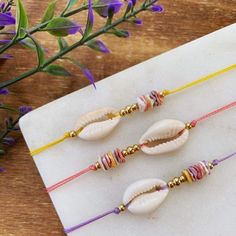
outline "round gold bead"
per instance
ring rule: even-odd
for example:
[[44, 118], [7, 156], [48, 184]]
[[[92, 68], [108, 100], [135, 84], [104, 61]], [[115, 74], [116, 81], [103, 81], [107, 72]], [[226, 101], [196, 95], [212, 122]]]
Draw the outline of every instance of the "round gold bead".
[[131, 146], [127, 148], [127, 152], [128, 154], [132, 154], [136, 151], [133, 150], [133, 146], [132, 148]]
[[127, 156], [128, 154], [126, 150], [122, 150], [122, 154], [123, 156]]
[[118, 207], [120, 211], [123, 211], [121, 212], [125, 211], [126, 208], [124, 204], [123, 204]]
[[165, 95], [165, 91], [162, 91], [159, 93], [160, 97], [165, 97], [166, 93]]
[[186, 129], [190, 130], [191, 128], [192, 130], [192, 125], [189, 123], [186, 124]]
[[173, 179], [173, 183], [177, 186], [179, 186], [181, 183], [178, 177], [176, 177]]
[[212, 163], [208, 163], [209, 168], [212, 169], [214, 168], [214, 165]]
[[126, 109], [126, 113], [130, 114], [132, 111], [131, 106], [127, 106]]
[[70, 137], [76, 137], [77, 135], [76, 131], [70, 131], [69, 134]]
[[168, 187], [170, 188], [174, 188], [175, 184], [171, 181], [170, 180], [167, 184]]
[[98, 162], [95, 163], [95, 168], [98, 169], [102, 168], [101, 167], [100, 163]]
[[121, 116], [125, 116], [126, 114], [126, 112], [123, 108], [122, 111], [121, 109], [119, 113], [120, 115]]
[[180, 182], [182, 183], [186, 182], [186, 179], [183, 175], [179, 177]]
[[136, 111], [138, 109], [138, 105], [137, 104], [133, 104], [132, 106], [131, 104], [131, 109], [132, 111]]
[[135, 144], [134, 146], [133, 144], [133, 150], [136, 151], [140, 150], [140, 149], [139, 145]]

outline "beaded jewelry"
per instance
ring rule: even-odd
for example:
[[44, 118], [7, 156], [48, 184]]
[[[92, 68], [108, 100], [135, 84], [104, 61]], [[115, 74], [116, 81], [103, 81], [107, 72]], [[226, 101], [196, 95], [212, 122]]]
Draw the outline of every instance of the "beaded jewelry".
[[202, 116], [196, 119], [189, 123], [185, 124], [183, 122], [176, 120], [165, 120], [159, 121], [155, 123], [146, 131], [139, 141], [139, 144], [132, 145], [123, 150], [118, 149], [118, 148], [103, 155], [99, 157], [96, 163], [91, 165], [83, 170], [47, 188], [47, 191], [50, 192], [61, 186], [90, 171], [96, 171], [100, 169], [106, 171], [114, 168], [121, 164], [125, 163], [127, 157], [141, 150], [146, 154], [151, 155], [155, 155], [164, 153], [176, 150], [183, 146], [187, 142], [190, 130], [195, 127], [200, 122], [210, 117], [233, 107], [236, 106], [236, 101], [234, 101], [209, 113]]
[[222, 162], [236, 155], [236, 152], [235, 152], [225, 157], [220, 159], [216, 159], [210, 162], [205, 161], [201, 161], [193, 165], [182, 171], [181, 177], [175, 177], [167, 183], [160, 179], [145, 179], [135, 182], [128, 187], [125, 192], [123, 196], [123, 203], [119, 206], [113, 209], [84, 222], [70, 228], [65, 229], [65, 233], [70, 233], [82, 227], [107, 216], [113, 214], [118, 215], [126, 210], [130, 211], [133, 214], [146, 214], [154, 212], [161, 204], [164, 201], [170, 190], [177, 186], [180, 186], [183, 182], [192, 183], [201, 180], [210, 174], [213, 168]]
[[155, 91], [151, 91], [148, 95], [143, 95], [137, 98], [137, 102], [118, 111], [113, 108], [103, 108], [86, 114], [80, 117], [75, 127], [75, 130], [65, 133], [64, 136], [58, 139], [43, 146], [30, 151], [31, 156], [38, 154], [59, 143], [66, 139], [71, 138], [78, 137], [85, 140], [97, 140], [106, 136], [117, 126], [120, 121], [121, 117], [124, 117], [136, 111], [145, 112], [159, 106], [163, 104], [164, 98], [169, 95], [182, 91], [195, 85], [199, 84], [217, 76], [236, 68], [236, 64], [230, 66], [194, 81], [180, 87], [170, 90], [165, 90], [161, 92]]

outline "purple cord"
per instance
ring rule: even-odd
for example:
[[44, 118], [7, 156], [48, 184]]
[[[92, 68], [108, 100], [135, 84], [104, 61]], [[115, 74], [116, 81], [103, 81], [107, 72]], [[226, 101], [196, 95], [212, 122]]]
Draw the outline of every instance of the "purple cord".
[[66, 233], [69, 233], [74, 231], [82, 227], [95, 221], [105, 217], [109, 215], [114, 213], [115, 214], [119, 214], [120, 212], [119, 208], [115, 207], [117, 208], [114, 208], [114, 209], [104, 213], [93, 218], [92, 218], [89, 220], [77, 225], [70, 228], [64, 229], [65, 234]]
[[233, 153], [232, 153], [220, 159], [217, 159], [213, 160], [212, 164], [215, 166], [216, 165], [217, 165], [222, 162], [226, 160], [231, 158], [232, 157], [236, 155], [236, 152], [235, 152]]

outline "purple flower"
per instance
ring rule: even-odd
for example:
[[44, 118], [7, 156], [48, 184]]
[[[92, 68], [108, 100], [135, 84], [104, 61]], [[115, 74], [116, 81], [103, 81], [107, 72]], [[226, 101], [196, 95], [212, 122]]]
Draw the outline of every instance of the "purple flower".
[[15, 24], [15, 18], [9, 15], [10, 14], [2, 13], [0, 11], [0, 26], [13, 25]]
[[32, 107], [28, 106], [20, 106], [19, 108], [19, 112], [21, 116], [22, 116], [28, 113], [28, 112], [32, 111]]
[[4, 40], [0, 40], [0, 44], [6, 44], [12, 41], [7, 39], [6, 39]]
[[16, 142], [16, 140], [12, 137], [5, 137], [4, 139], [3, 137], [2, 143], [6, 145], [11, 146], [15, 144]]
[[99, 15], [103, 17], [107, 17], [108, 15], [108, 11], [109, 7], [110, 9], [112, 8], [114, 12], [115, 13], [119, 12], [120, 8], [122, 7], [123, 3], [118, 0], [97, 0], [94, 4], [94, 9]]
[[8, 59], [13, 58], [12, 55], [8, 54], [3, 54], [5, 55], [0, 55], [0, 59]]
[[0, 173], [4, 172], [6, 170], [4, 168], [0, 167]]
[[137, 18], [136, 17], [133, 21], [133, 23], [140, 26], [141, 24], [142, 26], [142, 20]]
[[150, 9], [151, 11], [156, 12], [161, 12], [165, 9], [160, 5], [153, 5]]
[[94, 77], [88, 68], [84, 67], [82, 68], [81, 68], [84, 75], [87, 77], [91, 84], [93, 84], [94, 88], [96, 89], [95, 81]]
[[76, 34], [78, 32], [82, 33], [81, 32], [81, 26], [78, 24], [74, 22], [74, 25], [69, 27], [67, 30], [68, 32], [68, 34]]
[[90, 25], [90, 27], [93, 27], [94, 21], [94, 16], [92, 6], [92, 0], [88, 0], [88, 21]]
[[4, 88], [3, 88], [1, 89], [0, 90], [0, 95], [8, 95], [9, 93], [8, 89]]

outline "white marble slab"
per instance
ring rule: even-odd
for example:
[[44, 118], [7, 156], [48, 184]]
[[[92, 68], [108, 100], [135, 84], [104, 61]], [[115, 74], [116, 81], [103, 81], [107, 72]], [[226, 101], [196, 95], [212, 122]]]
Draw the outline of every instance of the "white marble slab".
[[[135, 101], [137, 96], [148, 92], [153, 89], [160, 89], [173, 88], [229, 65], [236, 63], [236, 23], [211, 34], [144, 62], [112, 76], [97, 83], [97, 91], [90, 86], [70, 94], [35, 110], [21, 119], [20, 124], [24, 137], [30, 150], [57, 138], [67, 131], [72, 129], [78, 117], [82, 114], [99, 107], [110, 106], [120, 108]], [[106, 173], [102, 171], [90, 174], [72, 182], [50, 194], [52, 201], [64, 227], [72, 226], [107, 210], [111, 209], [121, 203], [123, 192], [129, 184], [142, 178], [157, 177], [167, 180], [179, 174], [181, 170], [196, 161], [204, 159], [210, 160], [214, 158], [223, 156], [236, 150], [235, 140], [236, 136], [236, 108], [220, 114], [202, 123], [195, 129], [191, 131], [190, 138], [186, 146], [179, 151], [157, 157], [149, 157], [141, 153], [121, 167]], [[119, 216], [115, 215], [99, 221], [70, 234], [74, 236], [81, 235], [85, 236], [98, 235], [108, 236], [133, 235], [147, 236], [158, 235], [172, 236], [187, 235], [195, 236], [200, 235], [214, 236], [219, 235], [235, 235], [236, 229], [236, 159], [233, 159], [216, 168], [213, 174], [207, 179], [192, 185], [185, 185], [171, 192], [166, 200], [156, 213], [147, 217], [133, 216], [127, 212]], [[46, 187], [94, 162], [98, 155], [118, 147], [123, 148], [130, 144], [136, 143], [148, 127], [156, 121], [166, 118], [174, 118], [186, 122], [198, 117], [205, 113], [236, 99], [236, 69], [213, 80], [179, 94], [166, 98], [165, 105], [154, 111], [143, 114], [136, 114], [124, 120], [111, 136], [100, 141], [90, 143], [78, 140], [69, 140], [35, 157], [34, 159]]]

